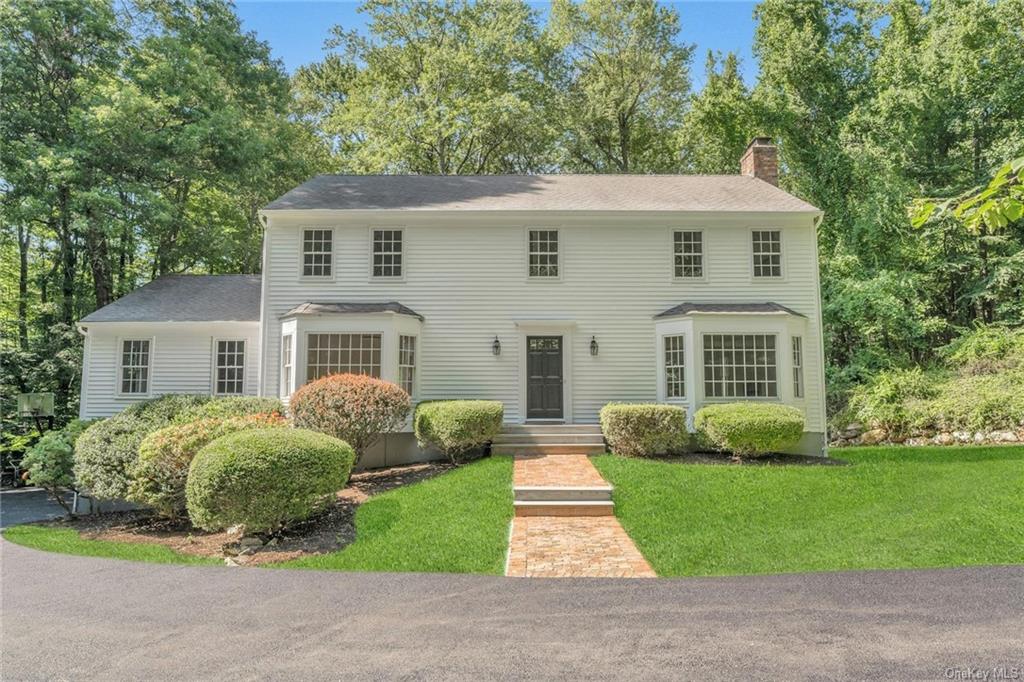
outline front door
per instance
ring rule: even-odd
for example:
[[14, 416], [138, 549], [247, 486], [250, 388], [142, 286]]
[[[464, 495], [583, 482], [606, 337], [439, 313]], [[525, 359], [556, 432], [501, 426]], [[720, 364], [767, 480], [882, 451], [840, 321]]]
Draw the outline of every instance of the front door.
[[529, 336], [527, 340], [527, 419], [563, 419], [563, 387], [562, 336]]

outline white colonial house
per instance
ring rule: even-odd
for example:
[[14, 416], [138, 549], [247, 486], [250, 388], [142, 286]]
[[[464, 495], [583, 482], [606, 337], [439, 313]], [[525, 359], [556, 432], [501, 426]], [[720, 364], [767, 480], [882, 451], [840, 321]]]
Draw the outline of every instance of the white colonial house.
[[[335, 371], [365, 373], [399, 383], [414, 399], [479, 398], [502, 401], [508, 423], [547, 420], [568, 425], [597, 423], [600, 407], [611, 401], [675, 403], [686, 407], [691, 417], [705, 403], [742, 400], [774, 401], [797, 406], [806, 413], [806, 433], [798, 451], [822, 454], [825, 440], [824, 374], [816, 231], [823, 213], [777, 187], [776, 148], [760, 137], [746, 150], [739, 175], [317, 176], [264, 207], [263, 275], [164, 276], [81, 320], [85, 343], [81, 416], [108, 416], [135, 401], [166, 393], [279, 396], [285, 400], [303, 383]], [[409, 432], [389, 435], [370, 462], [391, 463], [421, 457]]]

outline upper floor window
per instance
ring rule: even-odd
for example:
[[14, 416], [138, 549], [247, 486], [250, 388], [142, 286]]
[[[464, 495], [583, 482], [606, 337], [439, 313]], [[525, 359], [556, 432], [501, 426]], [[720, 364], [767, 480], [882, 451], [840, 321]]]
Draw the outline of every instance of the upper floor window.
[[282, 337], [281, 355], [282, 367], [281, 395], [285, 397], [290, 395], [292, 385], [293, 363], [293, 335], [290, 334]]
[[778, 398], [776, 336], [772, 334], [706, 334], [703, 338], [704, 376], [704, 390], [706, 398]]
[[328, 278], [333, 275], [333, 229], [307, 229], [303, 231], [302, 261], [302, 273], [304, 277], [321, 277]]
[[403, 273], [403, 231], [399, 229], [373, 229], [372, 234], [372, 275], [376, 278], [401, 278]]
[[128, 395], [144, 395], [149, 393], [149, 378], [151, 363], [151, 341], [147, 339], [129, 339], [122, 341], [121, 348], [120, 377], [120, 393]]
[[795, 398], [804, 398], [804, 381], [802, 343], [802, 338], [795, 335], [792, 339], [792, 358], [793, 380], [793, 394]]
[[321, 333], [309, 333], [307, 337], [307, 363], [306, 380], [310, 381], [336, 373], [346, 373], [361, 374], [379, 378], [381, 373], [381, 334]]
[[674, 277], [679, 278], [702, 278], [704, 274], [703, 233], [699, 231], [674, 231]]
[[782, 276], [782, 259], [781, 230], [753, 230], [752, 236], [753, 277], [777, 278]]
[[666, 394], [668, 398], [685, 398], [684, 336], [681, 335], [664, 337], [665, 354]]
[[245, 340], [217, 340], [215, 354], [215, 395], [239, 395], [243, 393]]
[[415, 381], [416, 353], [416, 336], [399, 335], [399, 359], [398, 363], [399, 371], [399, 385], [404, 390], [412, 397]]
[[559, 236], [557, 230], [529, 230], [529, 277], [550, 277], [557, 278], [559, 274]]

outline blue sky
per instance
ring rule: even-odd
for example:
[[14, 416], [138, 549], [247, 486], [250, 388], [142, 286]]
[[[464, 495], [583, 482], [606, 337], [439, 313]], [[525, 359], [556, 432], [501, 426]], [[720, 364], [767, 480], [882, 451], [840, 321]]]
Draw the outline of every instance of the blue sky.
[[[237, 12], [246, 30], [254, 31], [260, 39], [269, 43], [275, 57], [280, 58], [290, 72], [299, 66], [320, 59], [323, 54], [323, 43], [331, 26], [339, 23], [347, 29], [362, 29], [366, 23], [357, 10], [359, 2], [343, 0], [236, 0]], [[755, 25], [752, 16], [756, 2], [721, 0], [665, 2], [678, 10], [682, 23], [681, 41], [696, 45], [692, 74], [695, 89], [703, 84], [705, 55], [708, 49], [724, 52], [735, 51], [741, 56], [744, 79], [751, 85], [756, 75], [756, 63], [751, 52]], [[530, 3], [543, 8], [547, 3]]]

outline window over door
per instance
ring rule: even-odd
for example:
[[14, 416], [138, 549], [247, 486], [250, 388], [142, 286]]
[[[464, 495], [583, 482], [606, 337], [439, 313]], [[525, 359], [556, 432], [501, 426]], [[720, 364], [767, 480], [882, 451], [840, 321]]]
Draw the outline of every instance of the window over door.
[[778, 394], [776, 336], [772, 334], [704, 334], [703, 339], [704, 379], [705, 398], [777, 398]]
[[149, 385], [151, 362], [151, 339], [126, 339], [121, 341], [120, 386], [120, 393], [127, 395], [144, 395], [149, 393]]
[[793, 394], [795, 398], [804, 398], [804, 377], [802, 357], [802, 337], [795, 335], [792, 339], [792, 357], [793, 379]]
[[692, 279], [704, 278], [703, 232], [699, 231], [674, 231], [674, 274], [675, 278]]
[[307, 337], [307, 355], [306, 380], [311, 381], [331, 374], [342, 373], [362, 374], [379, 378], [381, 374], [381, 334], [323, 333], [309, 333]]
[[289, 334], [282, 338], [281, 360], [282, 364], [281, 396], [286, 397], [290, 395], [292, 385], [293, 367], [293, 335]]
[[666, 386], [666, 394], [668, 398], [685, 398], [684, 335], [664, 336]]
[[759, 278], [778, 278], [782, 276], [782, 257], [781, 230], [753, 230], [752, 235], [753, 276]]
[[329, 278], [333, 276], [333, 229], [305, 229], [303, 233], [302, 258], [302, 273], [303, 277], [324, 278]]
[[399, 338], [399, 359], [398, 363], [399, 371], [399, 386], [411, 396], [413, 395], [415, 380], [416, 356], [416, 336], [411, 336], [401, 335]]
[[557, 230], [529, 230], [528, 240], [529, 244], [529, 277], [534, 278], [559, 278], [559, 234]]
[[403, 274], [403, 231], [399, 229], [373, 229], [372, 234], [372, 277], [377, 278], [401, 278]]
[[242, 395], [244, 388], [245, 345], [245, 340], [217, 340], [215, 351], [215, 386], [214, 391], [216, 395]]

